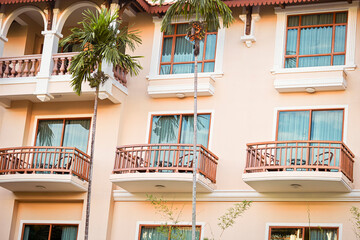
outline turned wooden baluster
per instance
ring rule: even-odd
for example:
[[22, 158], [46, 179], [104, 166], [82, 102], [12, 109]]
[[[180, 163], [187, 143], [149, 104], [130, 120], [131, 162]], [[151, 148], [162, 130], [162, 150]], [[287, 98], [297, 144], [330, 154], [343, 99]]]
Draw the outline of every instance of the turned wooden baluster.
[[15, 70], [16, 64], [16, 60], [13, 60], [11, 61], [12, 65], [11, 76], [9, 77], [15, 77], [16, 69]]
[[41, 59], [37, 59], [38, 66], [36, 70], [36, 74], [40, 71], [41, 63]]
[[72, 56], [67, 59], [69, 60], [68, 65], [66, 70], [68, 75], [69, 74], [70, 74], [69, 70], [70, 70], [71, 63], [73, 59], [73, 56]]
[[54, 64], [53, 71], [53, 75], [58, 75], [58, 62], [59, 58], [54, 58]]
[[18, 65], [16, 73], [17, 71], [17, 77], [22, 77], [22, 73], [23, 69], [22, 68], [24, 60], [18, 60]]
[[26, 59], [24, 64], [25, 64], [22, 76], [23, 76], [27, 77], [29, 73], [29, 64], [30, 60], [28, 59]]
[[60, 75], [64, 75], [65, 73], [65, 58], [63, 57], [61, 57], [61, 64], [60, 71]]
[[3, 77], [8, 78], [9, 77], [10, 71], [9, 67], [10, 63], [10, 61], [5, 61], [6, 68], [5, 69], [4, 75], [6, 75]]
[[31, 63], [30, 76], [35, 76], [35, 63], [36, 59], [31, 59]]
[[0, 61], [0, 77], [3, 77], [3, 61]]

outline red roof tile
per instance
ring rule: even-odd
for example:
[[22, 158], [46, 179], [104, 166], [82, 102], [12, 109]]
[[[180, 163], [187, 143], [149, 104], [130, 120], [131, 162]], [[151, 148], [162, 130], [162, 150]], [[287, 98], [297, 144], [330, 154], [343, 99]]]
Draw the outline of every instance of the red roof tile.
[[0, 4], [8, 4], [23, 3], [39, 2], [46, 2], [51, 0], [0, 0]]

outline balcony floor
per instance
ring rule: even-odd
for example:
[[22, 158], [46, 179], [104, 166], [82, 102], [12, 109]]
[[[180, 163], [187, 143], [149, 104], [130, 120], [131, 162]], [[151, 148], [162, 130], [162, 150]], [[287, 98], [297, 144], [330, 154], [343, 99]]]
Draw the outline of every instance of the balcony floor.
[[[192, 180], [193, 176], [192, 173], [127, 173], [125, 174], [112, 174], [110, 177], [111, 182], [124, 189], [130, 192], [192, 192]], [[215, 185], [211, 183], [212, 182], [201, 175], [199, 173], [197, 176], [197, 192], [213, 192]]]
[[242, 177], [244, 182], [245, 182], [254, 189], [258, 192], [351, 192], [353, 185], [349, 180], [343, 173], [339, 172], [319, 172], [315, 171], [311, 172], [307, 171], [287, 171], [279, 172], [278, 171], [274, 172], [245, 173], [244, 173]]
[[7, 174], [5, 175], [0, 175], [0, 186], [5, 188], [13, 192], [83, 192], [87, 191], [88, 183], [79, 179], [78, 177], [67, 174]]

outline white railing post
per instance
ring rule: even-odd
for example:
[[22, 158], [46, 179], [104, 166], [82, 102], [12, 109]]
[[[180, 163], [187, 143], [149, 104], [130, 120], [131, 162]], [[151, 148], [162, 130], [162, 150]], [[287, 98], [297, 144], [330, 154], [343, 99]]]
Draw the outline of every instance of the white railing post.
[[[53, 68], [53, 61], [52, 57], [54, 53], [57, 53], [58, 49], [59, 39], [63, 37], [62, 34], [54, 30], [54, 23], [51, 30], [42, 31], [42, 35], [44, 35], [44, 39], [42, 55], [41, 60], [40, 70], [36, 77], [37, 79], [37, 84], [35, 94], [40, 101], [49, 101], [54, 97], [48, 93], [48, 83], [51, 77]], [[57, 14], [56, 8], [54, 11], [53, 22], [56, 22]]]

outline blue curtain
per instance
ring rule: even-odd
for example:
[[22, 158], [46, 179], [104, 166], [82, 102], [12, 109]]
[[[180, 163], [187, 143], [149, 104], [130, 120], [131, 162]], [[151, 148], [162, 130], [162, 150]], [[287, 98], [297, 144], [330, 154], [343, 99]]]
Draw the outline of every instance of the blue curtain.
[[[208, 114], [206, 115], [198, 115], [197, 130], [198, 130], [197, 135], [197, 140], [198, 144], [201, 144], [205, 147], [209, 146], [208, 145], [209, 130], [210, 124], [210, 115]], [[193, 143], [194, 121], [194, 117], [192, 116], [183, 116], [181, 130], [181, 134], [180, 143], [191, 144]]]
[[335, 229], [324, 229], [318, 228], [320, 229], [312, 229], [310, 230], [310, 234], [311, 240], [337, 240], [337, 230]]
[[61, 240], [76, 240], [77, 238], [77, 226], [66, 226], [62, 227], [62, 229]]
[[63, 120], [40, 120], [38, 124], [38, 129], [36, 141], [36, 146], [60, 146], [61, 144], [61, 137], [63, 126]]
[[90, 121], [89, 119], [79, 119], [77, 120], [66, 120], [65, 124], [63, 144], [64, 147], [75, 147], [84, 152], [88, 151], [87, 150], [88, 141], [89, 137]]

